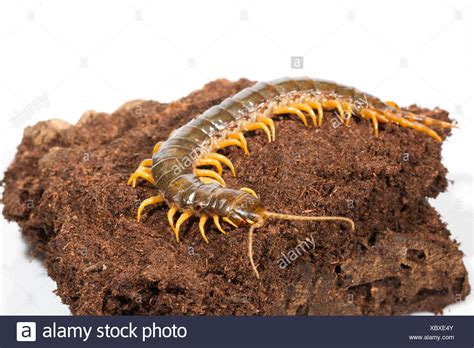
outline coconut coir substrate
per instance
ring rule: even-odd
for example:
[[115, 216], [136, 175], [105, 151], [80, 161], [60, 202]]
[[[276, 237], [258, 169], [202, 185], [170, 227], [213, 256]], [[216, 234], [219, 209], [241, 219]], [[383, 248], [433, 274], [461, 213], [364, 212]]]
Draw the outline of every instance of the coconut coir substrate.
[[[158, 192], [149, 183], [142, 182], [133, 190], [126, 181], [142, 159], [149, 158], [154, 144], [166, 138], [170, 132], [253, 82], [243, 79], [236, 82], [218, 80], [178, 101], [168, 104], [151, 101], [131, 101], [112, 114], [88, 112], [74, 126], [59, 120], [41, 122], [26, 130], [15, 159], [7, 171], [4, 180], [4, 214], [7, 219], [17, 221], [22, 231], [38, 253], [42, 254], [49, 274], [57, 283], [57, 293], [74, 315], [136, 314], [151, 315], [174, 314], [221, 315], [363, 315], [400, 314], [421, 311], [439, 312], [447, 305], [464, 298], [470, 291], [461, 252], [437, 212], [427, 203], [427, 197], [435, 197], [447, 188], [446, 170], [441, 163], [440, 144], [424, 134], [392, 125], [381, 125], [380, 136], [376, 139], [368, 122], [354, 118], [350, 127], [340, 126], [334, 113], [326, 112], [324, 126], [307, 128], [291, 117], [277, 118], [277, 140], [269, 144], [260, 132], [248, 135], [251, 157], [246, 157], [237, 147], [224, 150], [236, 167], [237, 178], [225, 171], [224, 177], [228, 187], [253, 187], [269, 210], [294, 214], [347, 216], [355, 221], [356, 231], [352, 232], [342, 223], [270, 221], [255, 235], [254, 250], [261, 278], [257, 280], [246, 257], [248, 225], [237, 229], [226, 226], [228, 233], [225, 237], [210, 223], [207, 234], [211, 244], [205, 244], [199, 233], [196, 220], [189, 220], [181, 231], [181, 243], [176, 242], [166, 220], [167, 206], [147, 207], [141, 222], [135, 220], [138, 203]], [[447, 122], [447, 111], [410, 108], [415, 111]]]

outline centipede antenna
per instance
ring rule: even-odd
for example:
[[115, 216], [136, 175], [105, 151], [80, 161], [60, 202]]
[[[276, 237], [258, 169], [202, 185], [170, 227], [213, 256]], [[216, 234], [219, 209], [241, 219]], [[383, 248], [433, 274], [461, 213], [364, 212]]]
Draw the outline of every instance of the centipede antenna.
[[259, 273], [256, 265], [253, 258], [253, 234], [255, 229], [262, 227], [266, 219], [271, 218], [283, 220], [302, 221], [341, 221], [347, 223], [351, 226], [351, 230], [354, 231], [355, 229], [355, 225], [352, 219], [344, 217], [336, 216], [306, 216], [294, 215], [271, 212], [265, 211], [259, 218], [255, 223], [251, 225], [249, 230], [248, 237], [248, 254], [250, 261], [252, 269], [256, 275], [257, 279], [259, 279]]
[[306, 221], [342, 221], [347, 223], [351, 226], [351, 230], [354, 231], [355, 229], [355, 225], [352, 219], [344, 217], [336, 216], [307, 216], [293, 215], [271, 212], [265, 212], [265, 218], [271, 218], [283, 220]]
[[263, 226], [264, 222], [264, 218], [260, 217], [257, 221], [257, 222], [251, 225], [249, 230], [248, 239], [248, 254], [250, 261], [252, 269], [256, 275], [257, 279], [259, 279], [259, 273], [253, 259], [253, 234], [254, 230], [258, 228]]

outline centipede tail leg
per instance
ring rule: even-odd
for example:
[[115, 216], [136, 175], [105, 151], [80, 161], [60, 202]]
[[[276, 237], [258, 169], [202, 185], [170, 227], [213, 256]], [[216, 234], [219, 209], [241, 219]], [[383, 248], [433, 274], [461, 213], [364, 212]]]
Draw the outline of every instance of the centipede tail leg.
[[401, 110], [397, 103], [393, 101], [386, 101], [385, 103], [400, 112], [401, 117], [405, 118], [412, 122], [418, 122], [422, 123], [427, 126], [433, 126], [443, 128], [455, 128], [457, 124], [439, 120], [423, 115], [417, 114], [407, 111]]
[[451, 123], [435, 119], [427, 116], [416, 114], [409, 112], [402, 111], [400, 115], [401, 115], [401, 117], [405, 118], [412, 122], [418, 122], [422, 123], [427, 126], [432, 126], [442, 128], [454, 128], [458, 126], [454, 123]]
[[389, 112], [384, 112], [384, 116], [389, 120], [401, 126], [406, 128], [410, 128], [426, 134], [433, 138], [438, 142], [442, 142], [442, 139], [437, 132], [436, 132], [430, 128], [420, 123], [414, 122], [412, 122], [402, 117], [398, 116], [393, 113]]

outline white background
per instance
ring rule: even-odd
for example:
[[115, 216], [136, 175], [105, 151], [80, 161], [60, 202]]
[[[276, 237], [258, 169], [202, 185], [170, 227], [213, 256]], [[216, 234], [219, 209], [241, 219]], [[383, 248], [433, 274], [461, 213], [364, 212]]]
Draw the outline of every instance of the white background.
[[[472, 196], [473, 101], [472, 94], [472, 6], [468, 0], [453, 1], [209, 1], [36, 1], [0, 1], [0, 173], [5, 170], [14, 157], [24, 127], [54, 117], [75, 123], [84, 111], [93, 110], [111, 112], [130, 99], [152, 99], [164, 102], [179, 98], [217, 78], [267, 80], [288, 75], [307, 75], [352, 85], [387, 100], [396, 100], [401, 106], [415, 103], [428, 107], [441, 106], [458, 120], [460, 127], [444, 145], [443, 157], [453, 184], [433, 202], [466, 255], [464, 261], [474, 282], [474, 258]], [[69, 314], [69, 310], [53, 292], [57, 285], [47, 276], [41, 261], [31, 258], [16, 224], [7, 222], [0, 220], [1, 268], [1, 314]], [[474, 303], [472, 294], [467, 301], [447, 307], [446, 314], [474, 314]], [[47, 105], [36, 108], [31, 115], [21, 112], [41, 96], [47, 99]], [[291, 56], [304, 56], [304, 69], [292, 71], [290, 63]], [[28, 115], [19, 125], [13, 121], [19, 115]]]

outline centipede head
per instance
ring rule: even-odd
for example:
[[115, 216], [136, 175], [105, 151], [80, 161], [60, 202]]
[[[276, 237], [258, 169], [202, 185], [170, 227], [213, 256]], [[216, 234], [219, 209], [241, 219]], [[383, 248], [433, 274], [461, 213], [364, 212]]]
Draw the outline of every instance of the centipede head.
[[246, 223], [250, 225], [248, 237], [248, 254], [251, 266], [257, 278], [259, 278], [259, 273], [256, 265], [253, 259], [253, 234], [255, 230], [263, 226], [267, 219], [292, 220], [295, 221], [338, 221], [346, 223], [354, 230], [355, 226], [353, 220], [349, 218], [338, 216], [306, 216], [285, 214], [267, 211], [263, 206], [259, 198], [253, 190], [245, 189], [241, 189], [241, 191], [224, 189], [220, 191], [224, 198], [223, 202], [232, 202], [230, 207], [226, 207], [227, 214], [223, 217], [236, 226], [240, 226]]
[[264, 209], [261, 203], [259, 198], [254, 196], [250, 194], [241, 194], [239, 198], [234, 201], [227, 215], [227, 219], [228, 218], [237, 225], [240, 226], [246, 223], [251, 224], [255, 223], [261, 219], [264, 213]]

